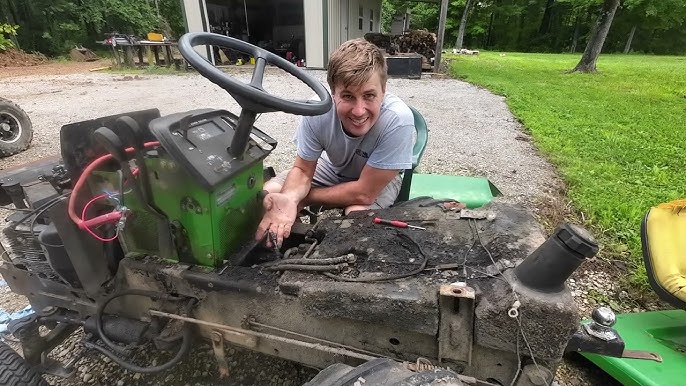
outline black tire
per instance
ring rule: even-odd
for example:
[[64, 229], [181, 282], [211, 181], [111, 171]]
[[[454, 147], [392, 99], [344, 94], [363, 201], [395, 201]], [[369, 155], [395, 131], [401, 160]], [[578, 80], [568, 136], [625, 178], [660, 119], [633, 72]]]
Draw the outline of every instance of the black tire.
[[0, 158], [13, 155], [25, 150], [29, 147], [33, 136], [32, 124], [26, 112], [14, 103], [6, 99], [0, 98]]
[[49, 384], [42, 378], [40, 374], [36, 371], [19, 355], [10, 347], [4, 343], [0, 341], [0, 385], [7, 386], [49, 386]]

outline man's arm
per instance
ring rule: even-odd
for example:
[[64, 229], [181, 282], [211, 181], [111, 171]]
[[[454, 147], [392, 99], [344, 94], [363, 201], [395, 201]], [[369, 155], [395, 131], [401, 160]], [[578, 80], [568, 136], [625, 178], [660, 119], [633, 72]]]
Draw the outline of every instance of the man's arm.
[[290, 234], [291, 228], [297, 216], [301, 201], [306, 197], [309, 192], [317, 161], [307, 161], [297, 156], [294, 164], [286, 179], [283, 187], [280, 193], [270, 193], [264, 198], [263, 203], [265, 210], [265, 214], [258, 227], [255, 237], [258, 240], [262, 239], [267, 232], [271, 233], [267, 238], [266, 246], [271, 247], [274, 240], [277, 246], [281, 246], [284, 238], [288, 238]]
[[312, 188], [306, 198], [304, 204], [307, 205], [317, 204], [338, 207], [348, 207], [352, 205], [358, 205], [367, 206], [372, 205], [381, 192], [398, 174], [400, 170], [380, 169], [367, 165], [363, 167], [359, 180], [339, 184], [329, 187]]

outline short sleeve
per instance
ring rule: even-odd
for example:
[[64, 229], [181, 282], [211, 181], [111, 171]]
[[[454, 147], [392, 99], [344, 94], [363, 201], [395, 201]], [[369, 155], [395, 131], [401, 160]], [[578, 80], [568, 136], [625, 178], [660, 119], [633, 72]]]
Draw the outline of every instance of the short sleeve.
[[294, 141], [297, 149], [297, 155], [304, 160], [309, 161], [314, 161], [318, 160], [323, 150], [323, 146], [312, 127], [313, 121], [313, 117], [303, 117], [300, 121], [299, 125], [297, 129]]
[[391, 169], [400, 170], [412, 168], [412, 150], [413, 146], [415, 129], [413, 123], [402, 122], [397, 116], [390, 121], [388, 126], [379, 139], [378, 145], [374, 150], [367, 162], [369, 166], [380, 169]]

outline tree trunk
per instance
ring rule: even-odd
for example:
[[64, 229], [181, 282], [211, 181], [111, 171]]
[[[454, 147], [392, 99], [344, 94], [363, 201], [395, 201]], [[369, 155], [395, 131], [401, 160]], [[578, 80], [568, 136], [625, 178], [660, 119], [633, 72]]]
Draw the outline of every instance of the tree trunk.
[[580, 28], [579, 17], [578, 15], [575, 19], [575, 25], [573, 38], [570, 50], [571, 54], [572, 53], [576, 52], [576, 49], [580, 32]]
[[634, 25], [631, 30], [623, 52], [624, 54], [628, 54], [631, 48], [631, 46], [634, 36], [637, 27]]
[[620, 0], [605, 0], [601, 12], [595, 24], [589, 39], [585, 50], [580, 61], [571, 72], [577, 71], [586, 73], [593, 72], [597, 72], [596, 66], [596, 62], [608, 33], [616, 11], [619, 5]]
[[490, 47], [491, 46], [492, 30], [494, 19], [494, 12], [492, 12], [490, 16], [489, 25], [487, 34], [486, 47]]
[[462, 49], [465, 30], [469, 11], [473, 0], [467, 0], [463, 13], [459, 27], [456, 41], [455, 45], [455, 49], [459, 50]]
[[543, 16], [541, 23], [539, 27], [539, 35], [544, 35], [550, 32], [552, 12], [552, 8], [556, 0], [546, 0], [545, 10]]

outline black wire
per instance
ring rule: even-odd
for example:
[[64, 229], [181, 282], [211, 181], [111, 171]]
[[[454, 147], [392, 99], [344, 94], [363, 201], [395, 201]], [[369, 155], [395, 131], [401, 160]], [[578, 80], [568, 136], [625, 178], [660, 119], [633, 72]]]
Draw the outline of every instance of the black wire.
[[65, 246], [64, 244], [54, 245], [55, 244], [50, 244], [43, 242], [39, 239], [35, 233], [34, 228], [36, 220], [46, 211], [56, 205], [62, 200], [67, 197], [60, 197], [50, 205], [38, 211], [32, 219], [29, 227], [30, 233], [33, 239], [40, 244], [46, 247], [60, 248]]
[[335, 280], [349, 282], [361, 282], [365, 283], [395, 280], [410, 277], [421, 273], [426, 267], [428, 260], [420, 245], [407, 234], [397, 231], [396, 236], [407, 240], [416, 247], [417, 251], [422, 257], [422, 261], [419, 267], [416, 269], [407, 273], [381, 276], [373, 278], [349, 278], [329, 273], [330, 272], [323, 272], [324, 275]]
[[[170, 369], [175, 365], [190, 351], [192, 340], [192, 329], [190, 323], [185, 323], [182, 335], [182, 342], [174, 357], [162, 365], [144, 367], [133, 364], [117, 356], [117, 355], [103, 347], [91, 342], [84, 342], [84, 345], [95, 350], [108, 357], [122, 367], [130, 371], [140, 373], [149, 374], [161, 372]], [[189, 314], [191, 309], [195, 304], [195, 299], [191, 299], [184, 309], [184, 314]], [[152, 291], [134, 290], [123, 292], [150, 292]], [[119, 292], [118, 296], [112, 296], [107, 299], [111, 300], [116, 297], [125, 295]], [[96, 319], [96, 323], [101, 322], [99, 315]], [[159, 295], [165, 294], [155, 293]]]
[[52, 206], [54, 205], [56, 201], [58, 201], [63, 198], [68, 196], [72, 193], [71, 192], [67, 192], [60, 195], [54, 198], [43, 204], [37, 208], [34, 209], [28, 214], [21, 219], [16, 222], [16, 224], [19, 224], [24, 222], [28, 219], [32, 217], [32, 215], [43, 209], [47, 206]]
[[118, 345], [111, 341], [105, 334], [102, 323], [102, 315], [107, 305], [113, 300], [119, 297], [126, 296], [142, 296], [150, 298], [154, 300], [158, 299], [165, 300], [173, 300], [177, 301], [182, 299], [169, 295], [153, 291], [134, 289], [130, 289], [114, 293], [109, 296], [100, 304], [96, 310], [95, 319], [97, 332], [100, 338], [104, 343], [115, 351], [121, 354], [129, 354], [129, 350]]

